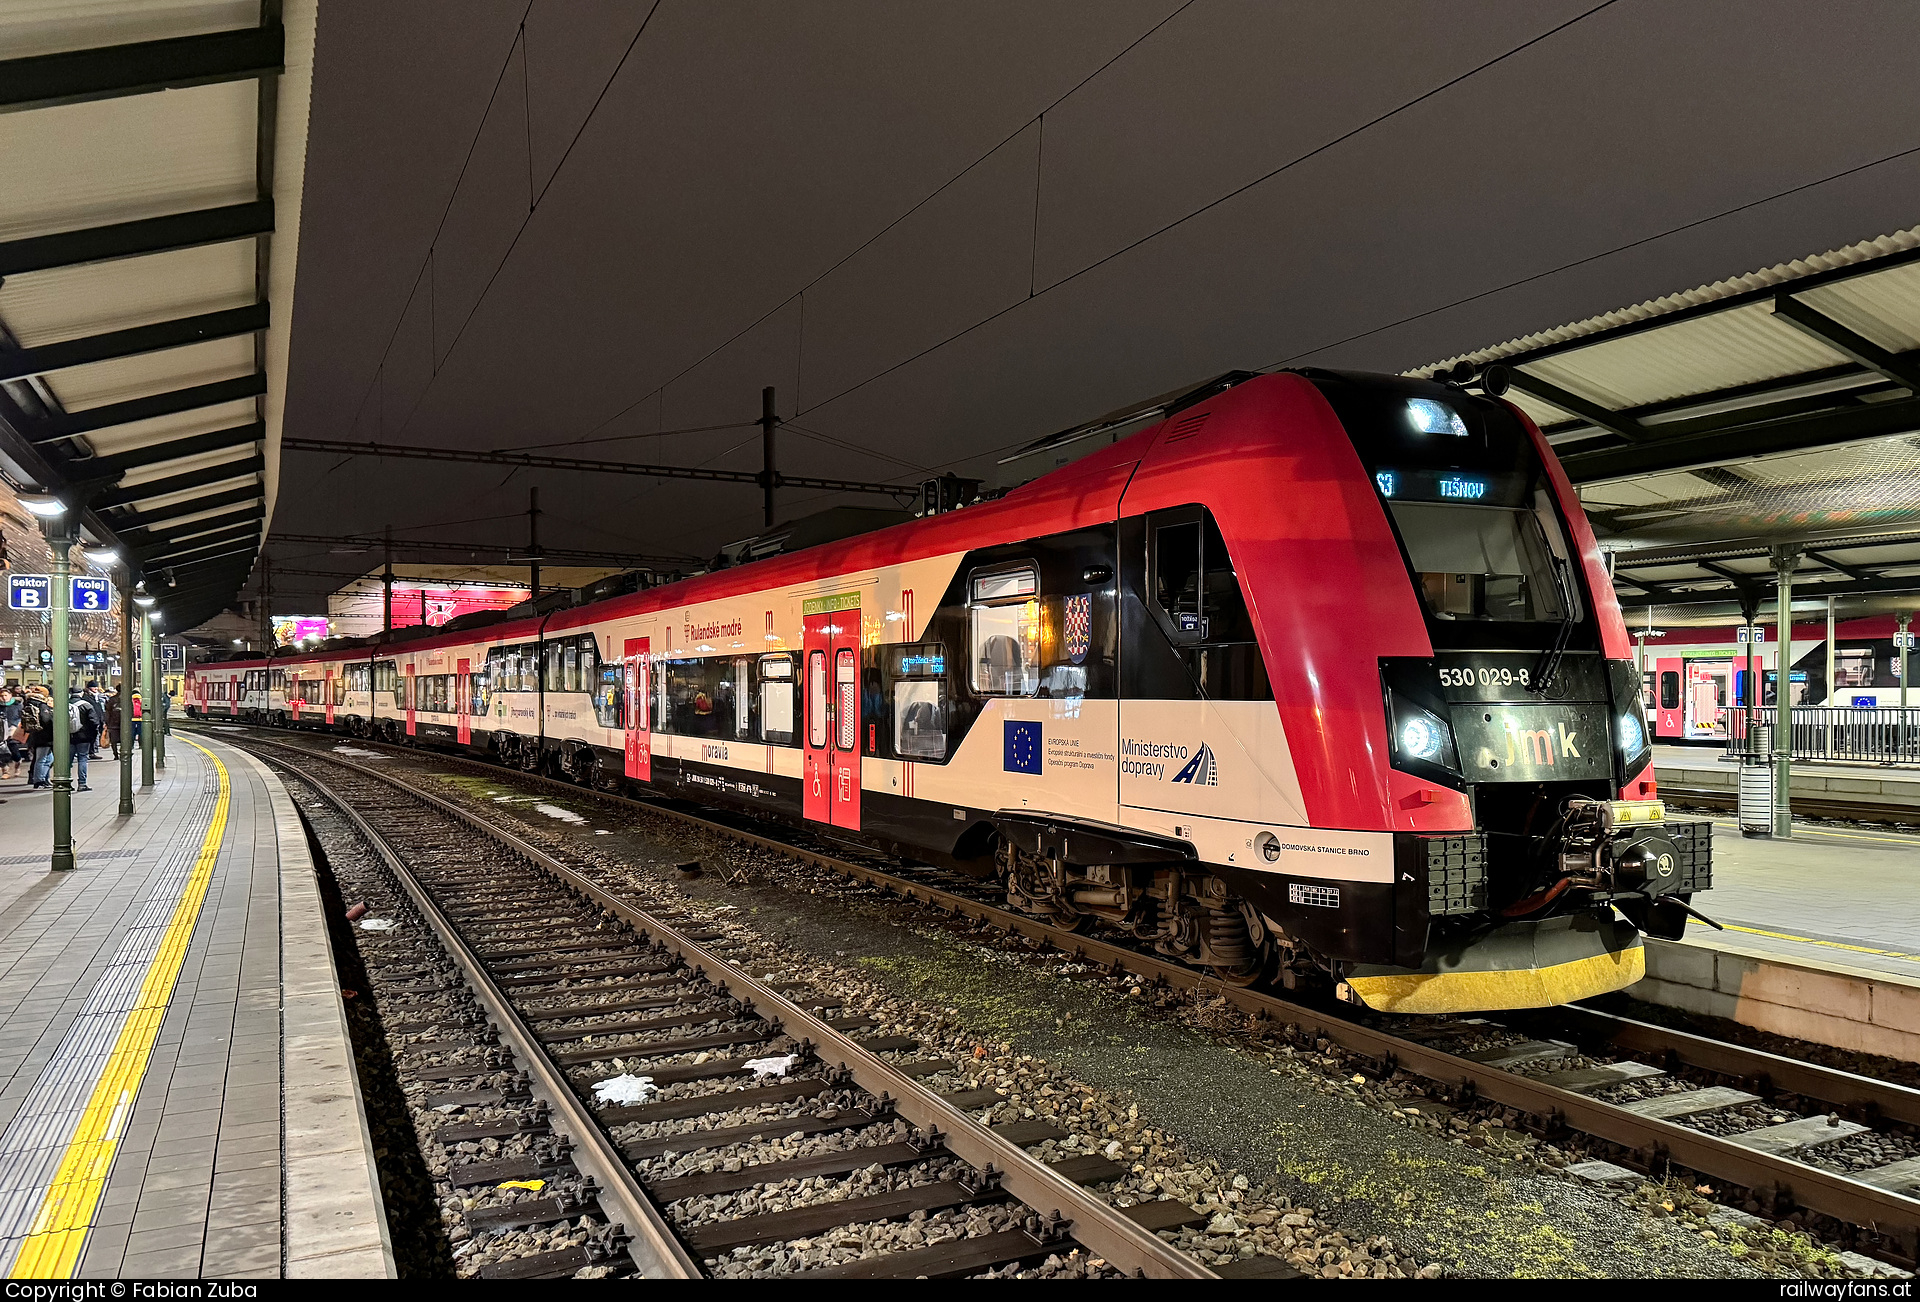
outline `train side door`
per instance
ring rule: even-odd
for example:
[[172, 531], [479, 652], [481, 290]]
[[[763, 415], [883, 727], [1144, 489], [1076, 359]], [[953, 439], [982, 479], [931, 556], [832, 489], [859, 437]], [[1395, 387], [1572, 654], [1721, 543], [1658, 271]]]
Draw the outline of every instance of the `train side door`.
[[325, 712], [325, 722], [330, 729], [335, 724], [336, 706], [336, 691], [337, 681], [334, 675], [334, 667], [330, 665], [326, 667], [323, 685], [323, 700]]
[[416, 666], [410, 663], [405, 666], [405, 733], [409, 736], [416, 736], [416, 703], [415, 688]]
[[457, 742], [462, 746], [471, 744], [471, 662], [469, 658], [458, 658], [457, 663], [456, 681], [457, 699]]
[[627, 638], [624, 643], [623, 672], [622, 722], [625, 732], [625, 776], [643, 782], [650, 782], [650, 637]]
[[[857, 831], [860, 825], [860, 610], [855, 606], [805, 615], [803, 626], [803, 691], [805, 722], [803, 737], [804, 814], [809, 819]], [[826, 605], [858, 598], [824, 599]]]
[[1682, 674], [1683, 664], [1679, 657], [1657, 659], [1656, 664], [1656, 736], [1678, 738], [1685, 736]]
[[229, 712], [231, 717], [239, 716], [242, 699], [242, 677], [236, 674], [231, 676], [229, 682]]
[[[299, 723], [304, 703], [301, 680], [294, 674], [289, 674], [286, 680], [287, 684], [285, 698], [295, 724]], [[270, 702], [270, 694], [264, 694]]]

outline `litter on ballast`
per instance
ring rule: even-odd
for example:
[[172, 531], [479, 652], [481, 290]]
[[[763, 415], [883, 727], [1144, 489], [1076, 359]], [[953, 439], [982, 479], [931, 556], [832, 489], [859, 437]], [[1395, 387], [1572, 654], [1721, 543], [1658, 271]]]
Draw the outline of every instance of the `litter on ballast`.
[[625, 1074], [597, 1082], [592, 1086], [596, 1097], [601, 1103], [633, 1104], [645, 1101], [658, 1092], [650, 1077]]
[[799, 1054], [784, 1055], [750, 1060], [743, 1065], [748, 1069], [754, 1072], [756, 1076], [775, 1076], [784, 1077], [790, 1069], [800, 1061]]
[[375, 932], [395, 929], [399, 924], [392, 919], [376, 918], [364, 918], [359, 924], [361, 929]]
[[544, 1189], [546, 1182], [540, 1179], [532, 1179], [530, 1180], [516, 1180], [504, 1182], [495, 1187], [500, 1190], [513, 1189], [522, 1189], [537, 1193]]

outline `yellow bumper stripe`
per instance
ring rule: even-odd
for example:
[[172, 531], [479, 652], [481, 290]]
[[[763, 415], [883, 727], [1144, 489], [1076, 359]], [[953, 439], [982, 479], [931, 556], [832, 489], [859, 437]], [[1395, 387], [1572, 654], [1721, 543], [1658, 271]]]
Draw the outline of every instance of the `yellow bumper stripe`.
[[231, 784], [226, 766], [205, 747], [180, 737], [207, 755], [218, 775], [218, 797], [198, 855], [133, 1006], [93, 1090], [10, 1272], [13, 1278], [63, 1279], [72, 1277], [111, 1168], [121, 1135], [145, 1072], [207, 892], [228, 819]]
[[1398, 1013], [1423, 1014], [1504, 1010], [1553, 1006], [1618, 990], [1639, 981], [1645, 974], [1644, 949], [1638, 944], [1615, 953], [1600, 953], [1565, 963], [1529, 969], [1465, 971], [1433, 974], [1413, 973], [1349, 978], [1349, 985], [1371, 1009]]

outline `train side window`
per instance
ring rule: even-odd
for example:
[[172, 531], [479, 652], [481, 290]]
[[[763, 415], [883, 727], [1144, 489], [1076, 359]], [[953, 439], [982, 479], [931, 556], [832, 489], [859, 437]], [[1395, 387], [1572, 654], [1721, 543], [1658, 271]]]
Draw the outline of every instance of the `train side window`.
[[750, 741], [753, 737], [753, 709], [754, 695], [751, 689], [751, 661], [743, 656], [732, 660], [731, 678], [733, 693], [733, 734], [736, 739]]
[[807, 663], [807, 690], [808, 746], [817, 749], [828, 746], [828, 694], [826, 656], [824, 651], [816, 650], [809, 653]]
[[888, 667], [893, 684], [892, 719], [894, 753], [902, 758], [945, 760], [948, 746], [948, 706], [946, 688], [946, 648], [940, 643], [931, 643], [888, 648]]
[[1660, 708], [1667, 710], [1679, 709], [1680, 705], [1680, 675], [1675, 671], [1661, 671], [1660, 676]]
[[563, 649], [559, 643], [550, 643], [546, 649], [546, 669], [545, 686], [548, 691], [558, 691], [562, 689]]
[[859, 673], [856, 654], [851, 648], [843, 648], [837, 652], [835, 675], [837, 748], [843, 751], [852, 751], [857, 747]]
[[1147, 589], [1164, 632], [1180, 654], [1196, 689], [1207, 699], [1272, 700], [1272, 689], [1235, 567], [1216, 520], [1203, 508], [1186, 506], [1150, 517]]
[[563, 666], [563, 691], [570, 693], [581, 691], [580, 661], [578, 648], [570, 645], [564, 649], [562, 656]]
[[577, 691], [590, 692], [596, 688], [598, 679], [596, 646], [591, 636], [583, 636], [580, 641], [579, 650], [579, 669]]
[[[617, 660], [598, 663], [593, 696], [593, 706], [596, 718], [601, 728], [620, 728], [622, 705], [624, 694], [624, 668]], [[585, 650], [583, 654], [583, 664], [590, 673], [594, 671], [595, 659], [593, 650]]]
[[759, 662], [761, 726], [763, 740], [770, 744], [791, 746], [794, 741], [794, 710], [793, 657], [788, 654], [762, 656]]
[[1041, 665], [1042, 620], [1037, 571], [1031, 565], [971, 577], [968, 612], [971, 683], [977, 694], [996, 696], [1033, 696], [1038, 690]]

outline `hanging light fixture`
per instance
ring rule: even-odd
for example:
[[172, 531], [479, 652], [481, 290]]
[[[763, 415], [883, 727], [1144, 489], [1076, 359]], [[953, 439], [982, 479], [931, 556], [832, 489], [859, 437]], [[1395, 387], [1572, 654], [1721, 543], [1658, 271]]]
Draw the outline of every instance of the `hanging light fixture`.
[[134, 601], [144, 609], [150, 608], [158, 602], [156, 597], [148, 593], [143, 580], [136, 585], [133, 597]]

